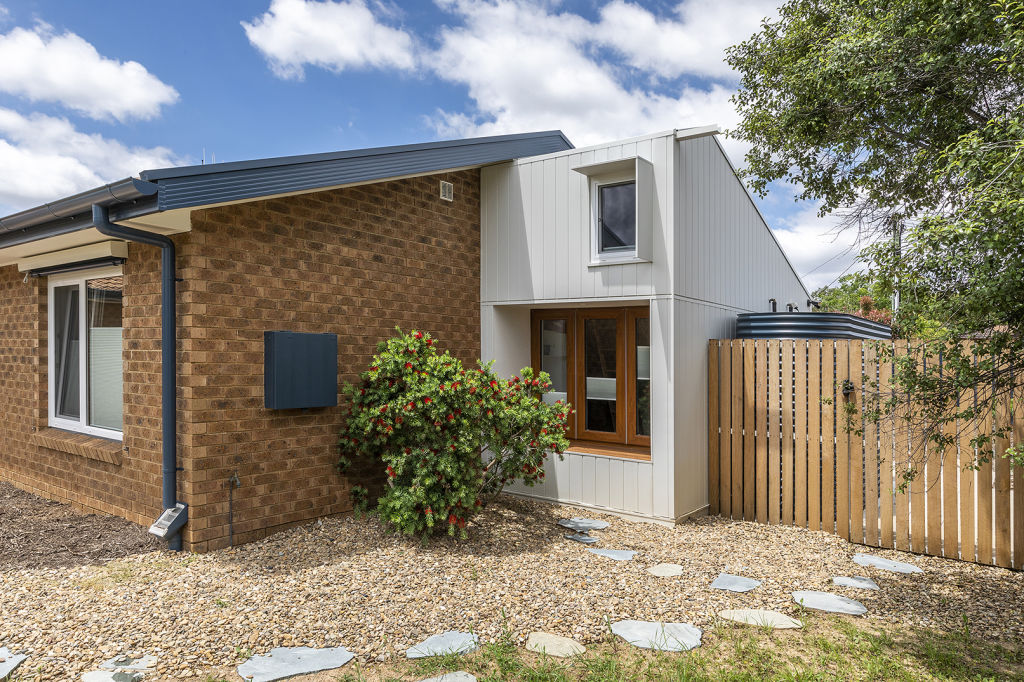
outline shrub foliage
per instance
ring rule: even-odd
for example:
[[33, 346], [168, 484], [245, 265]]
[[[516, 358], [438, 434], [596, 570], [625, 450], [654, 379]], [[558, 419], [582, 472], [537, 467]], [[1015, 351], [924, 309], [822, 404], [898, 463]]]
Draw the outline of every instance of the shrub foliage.
[[345, 387], [350, 409], [341, 437], [341, 457], [379, 458], [388, 478], [388, 486], [378, 503], [378, 514], [400, 532], [425, 536], [442, 531], [465, 538], [467, 521], [510, 482], [521, 481], [530, 487], [545, 477], [544, 464], [551, 452], [560, 457], [568, 444], [565, 434], [570, 405], [561, 401], [547, 403], [543, 396], [552, 389], [548, 376], [525, 367], [520, 375], [506, 380], [497, 376], [487, 364], [468, 370], [446, 351], [442, 353], [430, 335], [417, 331], [399, 335], [380, 343], [368, 369], [360, 375], [360, 382]]

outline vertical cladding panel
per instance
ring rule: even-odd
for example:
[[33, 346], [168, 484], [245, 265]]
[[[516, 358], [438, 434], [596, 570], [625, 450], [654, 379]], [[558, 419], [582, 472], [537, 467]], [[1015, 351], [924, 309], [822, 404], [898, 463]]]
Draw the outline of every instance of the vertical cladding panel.
[[565, 265], [569, 246], [572, 241], [569, 214], [569, 203], [568, 196], [570, 183], [568, 158], [563, 156], [556, 160], [554, 170], [554, 179], [555, 199], [554, 214], [550, 229], [554, 236], [554, 247], [553, 252], [550, 256], [550, 263], [556, 278], [554, 293], [556, 298], [564, 299], [569, 297], [569, 269]]
[[742, 184], [733, 171], [717, 140], [713, 136], [679, 141], [680, 170], [677, 178], [682, 239], [691, 246], [689, 255], [683, 249], [677, 263], [676, 294], [749, 311], [767, 310], [768, 298], [775, 297], [781, 306], [790, 301], [803, 307], [807, 294]]

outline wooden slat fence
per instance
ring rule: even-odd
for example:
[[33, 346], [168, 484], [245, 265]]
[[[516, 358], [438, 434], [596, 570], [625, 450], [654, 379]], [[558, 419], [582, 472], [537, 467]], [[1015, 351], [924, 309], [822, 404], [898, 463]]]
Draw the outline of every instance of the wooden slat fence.
[[[974, 460], [970, 432], [958, 428], [957, 443], [942, 453], [919, 434], [909, 434], [883, 422], [865, 425], [861, 436], [846, 430], [846, 410], [859, 415], [875, 386], [884, 394], [891, 380], [891, 365], [878, 359], [876, 342], [850, 340], [711, 340], [709, 346], [709, 512], [737, 519], [826, 530], [857, 543], [1024, 570], [1024, 472], [1000, 456], [1012, 444], [1024, 441], [1024, 395], [1005, 403], [979, 427], [991, 433], [997, 423], [1009, 427], [1010, 438], [994, 441], [995, 458], [975, 469], [965, 466]], [[924, 447], [924, 456], [914, 456], [921, 470], [904, 492], [900, 492], [901, 475], [911, 455]], [[906, 342], [896, 341], [895, 353], [907, 353]]]

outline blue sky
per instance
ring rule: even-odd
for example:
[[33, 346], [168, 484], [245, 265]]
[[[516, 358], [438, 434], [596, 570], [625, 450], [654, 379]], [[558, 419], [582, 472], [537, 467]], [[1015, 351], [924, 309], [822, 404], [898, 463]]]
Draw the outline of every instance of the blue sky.
[[[611, 0], [442, 0], [400, 3], [383, 0], [263, 0], [248, 2], [178, 0], [170, 3], [0, 0], [0, 216], [150, 168], [209, 160], [225, 161], [471, 136], [559, 128], [579, 146], [673, 128], [718, 123], [727, 128], [737, 121], [729, 98], [737, 79], [723, 62], [725, 48], [748, 37], [776, 7], [776, 0], [686, 0], [682, 3]], [[781, 186], [759, 204], [800, 273], [811, 288], [831, 281], [849, 265], [848, 239], [833, 240], [830, 220], [817, 219], [813, 205], [793, 203], [792, 191]], [[742, 163], [743, 145], [724, 140], [735, 163]]]

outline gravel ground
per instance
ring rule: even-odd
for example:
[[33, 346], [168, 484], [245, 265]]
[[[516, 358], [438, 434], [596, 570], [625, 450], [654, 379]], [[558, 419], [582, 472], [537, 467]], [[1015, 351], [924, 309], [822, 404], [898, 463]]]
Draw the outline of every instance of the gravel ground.
[[[71, 680], [110, 656], [123, 653], [158, 654], [160, 679], [199, 677], [276, 646], [346, 646], [367, 660], [392, 658], [426, 636], [450, 629], [474, 630], [486, 640], [496, 638], [504, 624], [522, 641], [532, 630], [543, 630], [593, 643], [606, 633], [608, 620], [631, 619], [681, 621], [707, 628], [722, 608], [770, 608], [797, 615], [790, 593], [800, 589], [823, 589], [858, 599], [869, 608], [867, 619], [939, 629], [962, 629], [965, 615], [974, 634], [1018, 646], [1024, 639], [1024, 574], [955, 561], [863, 548], [823, 532], [705, 518], [672, 528], [586, 513], [612, 522], [597, 547], [638, 550], [634, 562], [618, 562], [588, 553], [582, 545], [564, 539], [556, 519], [581, 514], [579, 510], [506, 497], [485, 511], [466, 544], [443, 539], [423, 548], [418, 541], [387, 534], [375, 518], [336, 517], [278, 534], [258, 543], [202, 555], [178, 555], [160, 551], [127, 557], [101, 566], [0, 570], [0, 644], [31, 655], [23, 668], [26, 679]], [[924, 575], [905, 576], [857, 566], [850, 559], [859, 550], [908, 561], [925, 569]], [[722, 569], [760, 579], [764, 585], [744, 595], [707, 589]], [[882, 587], [878, 593], [831, 586], [834, 575], [869, 575]], [[680, 578], [656, 578], [644, 569], [660, 562], [682, 563], [687, 574]]]

